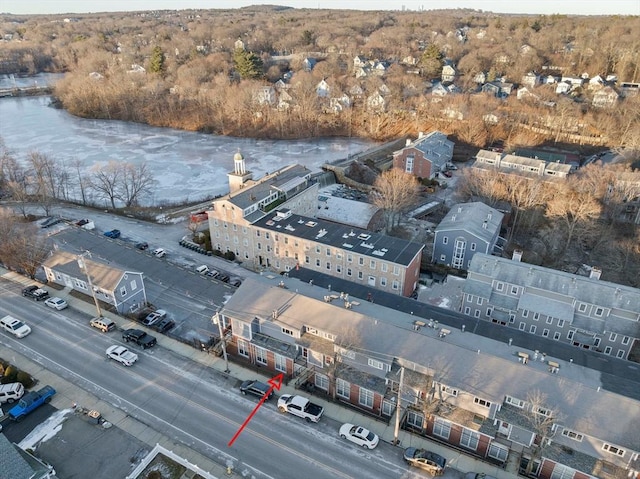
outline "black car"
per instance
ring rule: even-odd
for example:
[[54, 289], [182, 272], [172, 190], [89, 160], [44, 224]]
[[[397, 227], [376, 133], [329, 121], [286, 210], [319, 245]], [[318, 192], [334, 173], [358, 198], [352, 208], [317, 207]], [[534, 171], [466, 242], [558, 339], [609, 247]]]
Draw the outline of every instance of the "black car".
[[153, 327], [156, 331], [163, 333], [165, 333], [172, 329], [175, 325], [175, 321], [166, 317], [162, 319], [157, 323], [153, 325]]
[[135, 329], [129, 329], [123, 332], [122, 338], [126, 342], [131, 341], [145, 349], [153, 347], [157, 342], [156, 338], [153, 336], [148, 334], [141, 330]]
[[230, 277], [228, 274], [222, 273], [216, 278], [220, 281], [227, 282], [229, 282], [230, 278]]
[[250, 394], [261, 398], [268, 392], [269, 394], [267, 400], [273, 396], [273, 388], [267, 384], [261, 382], [256, 380], [246, 380], [241, 384], [240, 388], [240, 392], [245, 395]]
[[148, 249], [148, 243], [144, 242], [140, 242], [135, 244], [135, 248], [140, 250], [144, 250]]
[[49, 297], [49, 293], [45, 290], [38, 287], [38, 286], [33, 285], [23, 289], [22, 294], [24, 297], [28, 297], [37, 300], [35, 301], [40, 301], [45, 300]]

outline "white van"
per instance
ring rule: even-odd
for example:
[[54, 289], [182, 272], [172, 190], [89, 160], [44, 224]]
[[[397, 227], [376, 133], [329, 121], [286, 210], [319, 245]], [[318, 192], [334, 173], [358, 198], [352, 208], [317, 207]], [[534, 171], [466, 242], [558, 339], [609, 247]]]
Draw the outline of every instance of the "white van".
[[205, 274], [209, 272], [209, 270], [208, 266], [204, 265], [202, 265], [198, 267], [197, 266], [196, 271], [200, 274]]
[[24, 392], [24, 386], [20, 383], [9, 383], [7, 384], [0, 385], [0, 403], [6, 403], [4, 402], [12, 403], [19, 400], [23, 396]]

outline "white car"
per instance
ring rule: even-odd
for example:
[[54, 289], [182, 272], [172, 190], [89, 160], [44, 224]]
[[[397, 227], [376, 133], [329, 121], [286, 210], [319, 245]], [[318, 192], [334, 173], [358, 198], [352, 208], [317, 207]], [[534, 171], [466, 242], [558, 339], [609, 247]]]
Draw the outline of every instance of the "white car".
[[152, 254], [159, 258], [161, 258], [165, 256], [166, 255], [166, 251], [165, 250], [161, 248], [157, 248], [152, 251]]
[[165, 310], [159, 309], [149, 314], [148, 314], [144, 320], [142, 320], [142, 324], [147, 325], [145, 326], [150, 326], [154, 325], [166, 317], [167, 313]]
[[132, 366], [138, 359], [138, 355], [128, 350], [125, 346], [114, 345], [109, 347], [106, 351], [107, 358], [109, 358], [119, 362], [126, 366]]
[[26, 336], [31, 332], [31, 328], [25, 324], [21, 321], [8, 315], [0, 319], [0, 327], [1, 327], [18, 338], [22, 338]]
[[50, 307], [59, 311], [64, 309], [68, 307], [68, 303], [63, 299], [58, 297], [52, 297], [45, 300], [44, 304]]
[[364, 427], [348, 423], [344, 423], [341, 427], [339, 431], [340, 438], [346, 439], [360, 446], [370, 449], [374, 449], [379, 443], [379, 437]]

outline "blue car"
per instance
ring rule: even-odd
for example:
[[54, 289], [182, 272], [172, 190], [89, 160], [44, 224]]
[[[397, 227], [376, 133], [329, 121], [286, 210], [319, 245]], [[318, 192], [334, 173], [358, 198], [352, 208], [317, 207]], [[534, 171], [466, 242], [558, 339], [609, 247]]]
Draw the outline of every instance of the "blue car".
[[120, 237], [121, 233], [120, 230], [116, 229], [110, 231], [108, 231], [104, 233], [104, 235], [110, 238], [116, 239]]

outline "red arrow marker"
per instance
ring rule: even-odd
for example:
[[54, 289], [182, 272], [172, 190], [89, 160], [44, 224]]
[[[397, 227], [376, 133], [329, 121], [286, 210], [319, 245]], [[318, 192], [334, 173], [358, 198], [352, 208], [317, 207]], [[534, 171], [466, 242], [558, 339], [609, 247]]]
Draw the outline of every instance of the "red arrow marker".
[[234, 442], [261, 406], [271, 394], [274, 388], [279, 391], [281, 387], [283, 380], [283, 373], [281, 373], [276, 376], [268, 380], [268, 384], [271, 386], [261, 399], [254, 409], [247, 418], [229, 442], [227, 447], [231, 447]]

